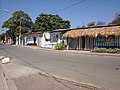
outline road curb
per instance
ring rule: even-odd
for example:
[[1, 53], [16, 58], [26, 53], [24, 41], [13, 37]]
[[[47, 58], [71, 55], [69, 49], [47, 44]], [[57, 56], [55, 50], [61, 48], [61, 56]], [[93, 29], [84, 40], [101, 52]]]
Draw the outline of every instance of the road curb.
[[93, 52], [88, 53], [78, 52], [73, 52], [69, 51], [71, 52], [67, 51], [61, 51], [59, 52], [71, 53], [76, 54], [89, 55], [104, 56], [109, 56], [120, 57], [120, 54], [115, 54], [103, 53], [91, 53]]
[[4, 74], [2, 69], [2, 74], [3, 72], [2, 77], [2, 81], [4, 90], [9, 90], [8, 84]]
[[13, 80], [9, 78], [11, 77], [10, 76], [5, 67], [5, 64], [1, 64], [3, 72], [4, 73], [2, 77], [5, 90], [18, 90]]

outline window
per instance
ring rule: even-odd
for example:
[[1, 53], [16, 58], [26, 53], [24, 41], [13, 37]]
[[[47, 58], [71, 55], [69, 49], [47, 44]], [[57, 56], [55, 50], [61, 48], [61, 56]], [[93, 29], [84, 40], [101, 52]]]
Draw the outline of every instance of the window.
[[59, 40], [58, 35], [53, 35], [53, 39], [52, 37], [53, 42], [58, 42], [58, 38]]

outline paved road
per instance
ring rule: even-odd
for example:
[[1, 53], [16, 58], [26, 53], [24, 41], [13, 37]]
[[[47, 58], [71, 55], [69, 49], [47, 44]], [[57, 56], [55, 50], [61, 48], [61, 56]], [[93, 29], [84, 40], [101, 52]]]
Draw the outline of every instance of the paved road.
[[115, 90], [120, 90], [120, 57], [101, 56], [79, 55], [72, 55], [72, 54], [49, 51], [37, 50], [15, 46], [5, 45], [0, 45], [0, 54], [4, 55], [9, 56], [12, 58], [16, 58], [17, 60], [24, 61], [33, 65], [44, 71], [56, 76], [74, 81], [79, 82], [90, 85], [95, 85], [93, 86], [101, 87], [106, 89]]

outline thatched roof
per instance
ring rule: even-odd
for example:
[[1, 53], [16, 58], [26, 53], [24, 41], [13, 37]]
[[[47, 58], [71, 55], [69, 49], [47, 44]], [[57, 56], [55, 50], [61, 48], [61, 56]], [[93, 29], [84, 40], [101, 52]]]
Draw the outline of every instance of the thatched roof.
[[66, 32], [63, 36], [63, 37], [68, 38], [77, 38], [83, 36], [96, 37], [99, 35], [107, 37], [107, 36], [112, 35], [116, 36], [120, 36], [120, 26], [111, 26], [107, 27], [103, 27], [93, 28], [89, 28], [81, 29], [83, 28], [79, 29], [73, 30]]

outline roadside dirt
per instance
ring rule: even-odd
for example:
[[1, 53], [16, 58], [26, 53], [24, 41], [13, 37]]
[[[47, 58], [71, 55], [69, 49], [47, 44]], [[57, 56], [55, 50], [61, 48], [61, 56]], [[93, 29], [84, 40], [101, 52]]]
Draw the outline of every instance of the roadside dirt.
[[95, 87], [84, 85], [82, 84], [69, 81], [56, 78], [48, 77], [44, 75], [38, 74], [32, 74], [34, 75], [30, 75], [26, 77], [22, 77], [16, 78], [14, 79], [15, 83], [18, 88], [18, 90], [102, 90], [104, 89], [99, 89]]

